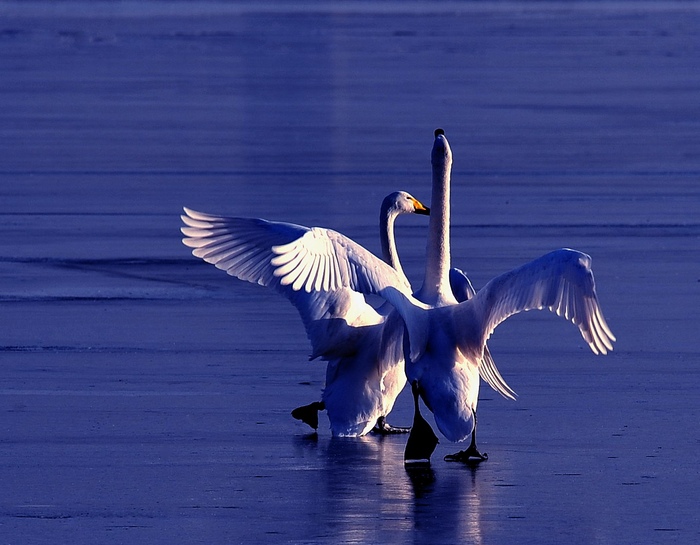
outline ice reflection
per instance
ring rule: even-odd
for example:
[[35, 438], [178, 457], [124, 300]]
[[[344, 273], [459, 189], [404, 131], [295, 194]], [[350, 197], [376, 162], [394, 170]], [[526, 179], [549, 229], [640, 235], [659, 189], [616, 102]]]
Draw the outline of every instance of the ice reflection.
[[366, 437], [359, 439], [320, 438], [317, 442], [306, 440], [303, 448], [315, 450], [319, 471], [309, 472], [319, 476], [318, 481], [309, 487], [316, 494], [314, 514], [307, 530], [317, 538], [333, 535], [340, 542], [380, 542], [451, 543], [466, 542], [478, 544], [483, 543], [482, 524], [484, 517], [483, 501], [493, 502], [494, 487], [480, 484], [478, 467], [443, 465], [435, 469], [404, 469], [402, 455], [405, 442], [404, 437]]
[[339, 541], [374, 542], [386, 533], [404, 532], [412, 528], [412, 492], [402, 468], [403, 439], [396, 437], [366, 437], [358, 439], [333, 438], [327, 445], [323, 470], [328, 509], [328, 519], [334, 521]]
[[407, 472], [414, 494], [414, 511], [415, 543], [450, 543], [469, 542], [477, 545], [483, 543], [482, 534], [482, 504], [477, 476], [478, 466], [460, 466], [454, 471], [437, 473], [432, 468], [414, 468]]

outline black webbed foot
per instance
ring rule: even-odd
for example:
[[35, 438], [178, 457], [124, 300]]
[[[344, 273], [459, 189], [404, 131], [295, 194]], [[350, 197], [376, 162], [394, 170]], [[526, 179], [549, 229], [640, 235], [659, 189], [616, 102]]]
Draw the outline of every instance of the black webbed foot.
[[405, 448], [404, 457], [404, 463], [408, 466], [429, 466], [431, 456], [439, 442], [437, 437], [428, 423], [422, 416], [419, 409], [419, 387], [417, 382], [413, 382], [412, 388], [414, 399], [414, 419], [410, 434]]
[[444, 458], [445, 461], [452, 461], [472, 464], [479, 463], [488, 459], [488, 454], [479, 452], [475, 446], [470, 445], [470, 447], [462, 451], [452, 454], [446, 455]]
[[488, 459], [488, 455], [479, 451], [476, 446], [476, 428], [477, 426], [476, 411], [473, 411], [474, 421], [474, 428], [472, 432], [471, 441], [469, 447], [466, 449], [457, 453], [445, 456], [444, 461], [453, 461], [471, 464], [477, 464]]
[[296, 419], [300, 420], [308, 425], [316, 431], [318, 428], [318, 412], [325, 409], [325, 404], [322, 402], [314, 402], [308, 405], [302, 406], [295, 409], [290, 414]]
[[387, 423], [384, 416], [379, 417], [374, 427], [372, 428], [371, 433], [381, 435], [402, 434], [411, 432], [411, 427], [401, 427], [393, 426]]

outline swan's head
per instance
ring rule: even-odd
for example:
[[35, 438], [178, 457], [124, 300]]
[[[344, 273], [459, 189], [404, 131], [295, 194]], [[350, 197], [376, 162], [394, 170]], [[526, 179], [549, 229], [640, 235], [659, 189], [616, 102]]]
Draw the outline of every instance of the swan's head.
[[451, 150], [443, 129], [438, 128], [434, 131], [435, 139], [431, 155], [431, 163], [435, 166], [449, 166], [452, 162], [452, 155]]
[[382, 203], [382, 209], [386, 211], [387, 214], [392, 215], [408, 214], [412, 213], [422, 215], [430, 215], [430, 209], [410, 194], [404, 191], [397, 191], [387, 196]]

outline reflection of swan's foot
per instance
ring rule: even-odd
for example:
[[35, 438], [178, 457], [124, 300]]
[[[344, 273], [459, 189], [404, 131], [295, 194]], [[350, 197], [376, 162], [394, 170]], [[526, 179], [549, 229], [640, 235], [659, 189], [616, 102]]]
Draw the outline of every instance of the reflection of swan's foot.
[[446, 461], [452, 461], [466, 463], [479, 463], [488, 459], [488, 455], [485, 453], [480, 453], [474, 445], [470, 445], [470, 447], [462, 451], [460, 451], [454, 454], [446, 455], [444, 459]]
[[325, 409], [325, 404], [322, 402], [314, 402], [308, 405], [299, 407], [293, 410], [291, 413], [294, 418], [300, 420], [308, 425], [315, 430], [318, 428], [318, 412]]
[[408, 433], [412, 430], [410, 427], [399, 427], [393, 426], [387, 423], [385, 417], [381, 415], [378, 419], [375, 425], [370, 432], [380, 435], [401, 434]]

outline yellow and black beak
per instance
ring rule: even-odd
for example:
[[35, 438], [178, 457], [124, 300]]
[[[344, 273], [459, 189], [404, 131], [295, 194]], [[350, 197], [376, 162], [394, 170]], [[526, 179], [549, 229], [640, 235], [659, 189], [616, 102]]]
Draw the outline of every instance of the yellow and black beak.
[[415, 212], [416, 214], [423, 215], [430, 215], [430, 208], [423, 205], [421, 202], [414, 198], [413, 201]]

